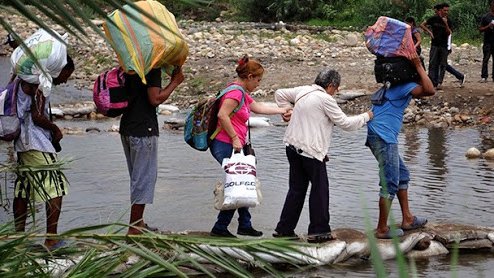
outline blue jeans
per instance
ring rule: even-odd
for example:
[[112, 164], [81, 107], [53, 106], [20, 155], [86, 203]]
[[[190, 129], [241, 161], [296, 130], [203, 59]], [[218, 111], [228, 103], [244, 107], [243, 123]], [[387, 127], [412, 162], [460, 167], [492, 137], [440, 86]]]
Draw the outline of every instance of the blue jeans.
[[381, 187], [379, 195], [384, 198], [391, 200], [393, 200], [399, 189], [407, 189], [410, 178], [409, 172], [402, 159], [399, 154], [398, 148], [398, 144], [391, 143], [387, 143], [376, 134], [369, 130], [368, 132], [366, 144], [369, 148], [378, 162], [379, 167], [380, 187]]
[[[212, 155], [221, 165], [224, 158], [230, 158], [233, 151], [233, 147], [232, 144], [223, 142], [217, 140], [213, 140], [211, 144], [210, 149]], [[231, 210], [223, 210], [219, 212], [216, 223], [212, 229], [225, 231], [227, 229], [235, 213], [235, 209]], [[251, 216], [247, 207], [238, 209], [239, 219], [238, 217], [239, 224], [238, 228], [243, 229], [247, 229], [252, 227], [251, 220]]]

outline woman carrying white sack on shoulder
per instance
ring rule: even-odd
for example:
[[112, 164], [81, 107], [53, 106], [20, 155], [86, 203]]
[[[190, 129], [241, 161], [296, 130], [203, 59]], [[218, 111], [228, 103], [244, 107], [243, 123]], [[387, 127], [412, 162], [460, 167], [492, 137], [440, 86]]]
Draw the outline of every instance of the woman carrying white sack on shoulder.
[[333, 127], [335, 125], [347, 131], [357, 130], [365, 125], [373, 116], [371, 111], [354, 116], [346, 116], [333, 97], [338, 90], [341, 78], [337, 71], [330, 69], [325, 69], [320, 72], [312, 85], [285, 89], [280, 89], [275, 92], [275, 100], [279, 107], [294, 107], [290, 116], [285, 116], [284, 120], [289, 122], [283, 141], [286, 146], [286, 153], [289, 164], [289, 188], [281, 215], [273, 236], [277, 237], [298, 238], [294, 231], [297, 225], [304, 203], [309, 184], [312, 183], [309, 200], [310, 223], [308, 229], [308, 241], [315, 243], [328, 241], [332, 239], [329, 222], [330, 218], [329, 211], [329, 184], [326, 165]]

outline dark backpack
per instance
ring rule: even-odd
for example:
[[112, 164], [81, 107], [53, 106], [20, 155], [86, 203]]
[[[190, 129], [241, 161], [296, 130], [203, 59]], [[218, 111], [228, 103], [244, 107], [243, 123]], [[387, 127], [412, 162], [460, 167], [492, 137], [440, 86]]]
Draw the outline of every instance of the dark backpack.
[[17, 98], [18, 88], [21, 80], [17, 78], [12, 82], [8, 84], [6, 88], [0, 89], [0, 140], [11, 141], [16, 139], [20, 133], [20, 129], [21, 119], [18, 118], [17, 107]]
[[419, 82], [419, 76], [414, 65], [411, 62], [411, 61], [404, 57], [386, 57], [378, 56], [375, 61], [374, 70], [376, 81], [378, 83], [382, 83], [388, 87], [399, 84], [410, 82]]
[[94, 84], [93, 91], [93, 100], [96, 105], [97, 111], [102, 114], [109, 117], [116, 117], [122, 114], [126, 109], [128, 105], [129, 99], [128, 91], [125, 85], [125, 73], [121, 67], [117, 67], [104, 72], [99, 75]]
[[211, 142], [221, 129], [217, 127], [218, 120], [217, 116], [219, 109], [220, 98], [227, 93], [234, 90], [241, 90], [243, 94], [241, 102], [234, 110], [232, 114], [237, 112], [243, 105], [245, 100], [245, 90], [241, 86], [233, 84], [221, 91], [214, 97], [203, 99], [196, 104], [186, 118], [184, 130], [184, 141], [196, 150], [205, 151], [207, 150]]

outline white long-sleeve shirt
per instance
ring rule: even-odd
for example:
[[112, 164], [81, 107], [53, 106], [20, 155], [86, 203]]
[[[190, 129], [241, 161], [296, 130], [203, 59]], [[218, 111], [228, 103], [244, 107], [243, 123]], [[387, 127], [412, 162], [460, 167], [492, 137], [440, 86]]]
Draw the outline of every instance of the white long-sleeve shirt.
[[275, 101], [279, 107], [294, 107], [291, 119], [285, 133], [284, 139], [284, 143], [295, 147], [302, 150], [304, 154], [309, 155], [321, 161], [325, 158], [331, 142], [332, 130], [334, 125], [348, 131], [356, 130], [364, 125], [371, 119], [367, 113], [354, 116], [347, 116], [341, 109], [334, 98], [330, 95], [320, 86], [314, 84], [309, 86], [303, 86], [286, 89], [280, 89], [275, 92]]

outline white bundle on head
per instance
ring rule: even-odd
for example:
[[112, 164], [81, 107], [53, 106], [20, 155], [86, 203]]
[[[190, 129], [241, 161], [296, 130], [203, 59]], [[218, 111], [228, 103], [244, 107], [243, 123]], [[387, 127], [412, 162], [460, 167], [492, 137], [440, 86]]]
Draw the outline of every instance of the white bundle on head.
[[22, 45], [21, 45], [15, 49], [11, 57], [11, 63], [14, 69], [14, 73], [18, 75], [23, 80], [29, 83], [35, 84], [39, 84], [42, 91], [45, 96], [50, 96], [53, 78], [58, 77], [63, 68], [67, 63], [67, 46], [59, 40], [66, 41], [68, 35], [60, 36], [59, 34], [59, 39], [55, 38], [42, 28], [24, 41], [41, 67], [41, 70], [36, 64], [34, 59], [27, 53]]

